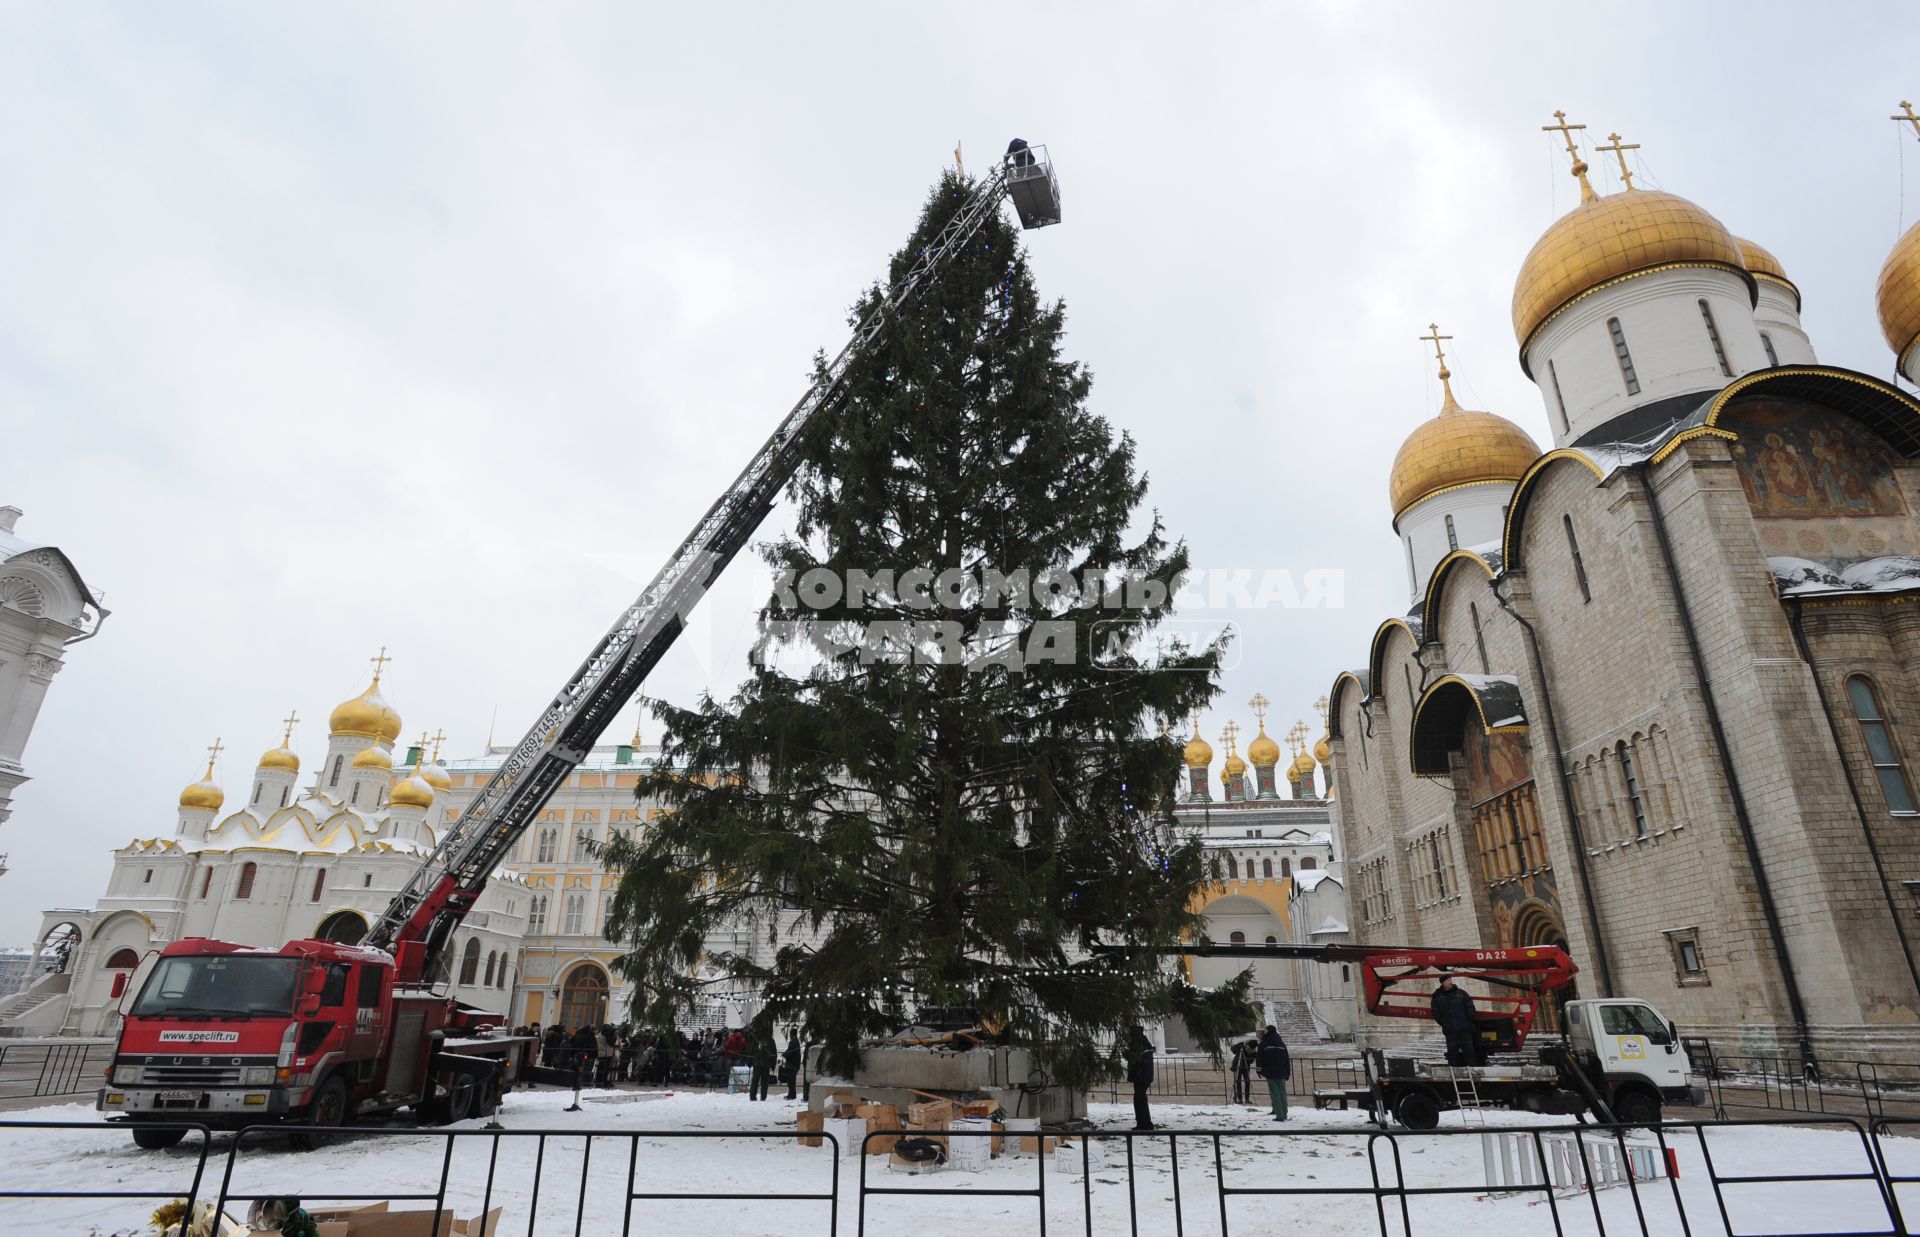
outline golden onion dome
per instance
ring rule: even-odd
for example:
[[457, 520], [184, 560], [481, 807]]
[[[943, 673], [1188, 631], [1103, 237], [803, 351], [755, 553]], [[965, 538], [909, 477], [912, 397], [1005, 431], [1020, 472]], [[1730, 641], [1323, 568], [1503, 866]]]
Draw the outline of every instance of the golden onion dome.
[[1329, 737], [1324, 734], [1317, 742], [1313, 749], [1313, 757], [1318, 764], [1324, 766], [1330, 763], [1331, 753]]
[[1228, 754], [1223, 766], [1223, 777], [1228, 778], [1244, 776], [1248, 767], [1246, 760], [1237, 754]]
[[1302, 779], [1312, 774], [1315, 766], [1313, 759], [1309, 754], [1303, 751], [1295, 760], [1289, 770], [1290, 777], [1296, 779]]
[[215, 811], [221, 808], [224, 802], [224, 794], [220, 787], [213, 782], [211, 767], [206, 776], [202, 779], [185, 787], [181, 792], [179, 798], [179, 808]]
[[1250, 742], [1247, 754], [1248, 758], [1255, 767], [1260, 768], [1277, 765], [1282, 751], [1277, 743], [1262, 728], [1254, 740]]
[[266, 752], [260, 758], [257, 766], [261, 769], [279, 769], [297, 773], [300, 767], [299, 757], [284, 745]]
[[1787, 275], [1781, 263], [1770, 251], [1752, 241], [1742, 238], [1735, 238], [1735, 243], [1741, 254], [1742, 262], [1746, 269], [1756, 280], [1773, 283], [1783, 287], [1792, 294], [1796, 308], [1800, 307], [1801, 297], [1799, 289]]
[[390, 803], [395, 806], [425, 808], [431, 806], [434, 798], [434, 788], [417, 774], [396, 784], [390, 792]]
[[451, 777], [445, 768], [438, 761], [424, 764], [417, 769], [416, 775], [438, 791], [444, 791], [450, 789], [452, 785]]
[[1504, 418], [1488, 412], [1463, 410], [1455, 401], [1448, 386], [1440, 414], [1415, 429], [1398, 450], [1390, 474], [1390, 499], [1395, 521], [1412, 505], [1438, 492], [1467, 485], [1498, 482], [1517, 483], [1541, 453], [1526, 431]]
[[1710, 265], [1745, 273], [1739, 244], [1723, 224], [1702, 208], [1674, 194], [1630, 188], [1614, 195], [1590, 197], [1549, 227], [1523, 261], [1512, 298], [1512, 322], [1523, 353], [1538, 329], [1570, 303], [1612, 281], [1677, 265]]
[[1920, 223], [1916, 223], [1896, 243], [1881, 272], [1876, 295], [1878, 314], [1885, 338], [1902, 366], [1920, 343]]
[[401, 718], [379, 693], [380, 680], [377, 674], [369, 687], [360, 695], [337, 706], [330, 715], [330, 732], [335, 735], [355, 735], [382, 739], [390, 743], [398, 739], [402, 726]]
[[1185, 763], [1190, 767], [1204, 767], [1209, 766], [1213, 757], [1213, 749], [1203, 738], [1197, 735], [1184, 746], [1183, 755]]
[[391, 770], [393, 762], [389, 756], [376, 745], [359, 751], [350, 762], [350, 768], [361, 769]]

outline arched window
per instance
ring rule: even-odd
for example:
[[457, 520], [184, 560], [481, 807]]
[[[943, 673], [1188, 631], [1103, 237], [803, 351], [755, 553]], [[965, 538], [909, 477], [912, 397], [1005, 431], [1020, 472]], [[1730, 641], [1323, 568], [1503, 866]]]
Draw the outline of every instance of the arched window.
[[255, 787], [251, 802], [256, 806], [259, 802], [264, 789], [264, 783], [257, 781]]
[[1778, 367], [1780, 362], [1772, 340], [1767, 333], [1761, 332], [1760, 337], [1770, 367]]
[[1228, 875], [1232, 879], [1239, 879], [1239, 867], [1235, 855], [1229, 851], [1226, 856], [1227, 860]]
[[544, 933], [546, 929], [548, 898], [544, 895], [535, 895], [531, 900], [527, 931], [531, 934], [537, 934]]
[[203, 880], [199, 895], [200, 900], [204, 900], [208, 897], [212, 880], [214, 875], [214, 870], [210, 867], [204, 870]]
[[1458, 550], [1459, 546], [1454, 520], [1452, 514], [1445, 514], [1444, 523], [1450, 552]]
[[1628, 395], [1637, 395], [1641, 390], [1620, 321], [1617, 317], [1608, 319], [1607, 326], [1611, 336], [1615, 353]]
[[316, 870], [313, 883], [310, 900], [316, 903], [320, 901], [324, 890], [327, 869], [321, 868]]
[[489, 988], [493, 987], [497, 956], [495, 952], [489, 950], [485, 962], [483, 986]]
[[1634, 822], [1634, 838], [1645, 839], [1649, 836], [1646, 807], [1630, 749], [1624, 740], [1616, 744], [1616, 752], [1625, 781]]
[[253, 862], [247, 862], [242, 866], [234, 895], [236, 900], [245, 900], [250, 898], [257, 873], [257, 865]]
[[475, 982], [480, 962], [480, 946], [477, 938], [469, 938], [463, 953], [458, 983], [463, 986], [472, 986]]
[[138, 967], [140, 958], [137, 952], [130, 948], [123, 948], [114, 952], [107, 960], [106, 967], [110, 970], [132, 970]]
[[557, 837], [557, 831], [549, 828], [541, 830], [538, 836], [538, 843], [535, 861], [541, 863], [549, 863], [554, 862]]
[[315, 938], [343, 944], [359, 944], [364, 938], [368, 928], [366, 920], [357, 912], [350, 910], [341, 910], [333, 913], [321, 921], [314, 933]]
[[1583, 604], [1591, 602], [1591, 591], [1582, 556], [1571, 520], [1570, 514], [1563, 514], [1563, 524], [1573, 566], [1575, 571], [1577, 583], [1583, 597]]
[[1242, 945], [1246, 943], [1246, 934], [1242, 931], [1235, 930], [1230, 933], [1230, 943], [1236, 945]]
[[496, 988], [505, 989], [508, 985], [508, 974], [509, 970], [508, 955], [502, 952], [496, 978]]
[[1263, 858], [1261, 862], [1262, 864], [1262, 873], [1264, 878], [1269, 879], [1273, 879], [1273, 867], [1271, 858]]
[[1317, 859], [1313, 857], [1304, 857], [1301, 862], [1301, 869], [1304, 871], [1317, 869]]
[[1732, 377], [1733, 373], [1731, 368], [1709, 304], [1706, 299], [1700, 298], [1698, 304], [1707, 333], [1723, 376]]
[[1857, 675], [1847, 680], [1847, 690], [1874, 770], [1889, 810], [1898, 813], [1910, 813], [1916, 810], [1912, 787], [1895, 737], [1886, 718], [1876, 687], [1867, 677]]
[[1270, 945], [1278, 944], [1277, 937], [1272, 935], [1265, 936], [1265, 944]]
[[1290, 878], [1292, 874], [1290, 858], [1282, 857], [1281, 862], [1281, 876], [1284, 878]]
[[342, 769], [344, 760], [344, 756], [336, 756], [329, 776], [329, 788], [337, 786]]

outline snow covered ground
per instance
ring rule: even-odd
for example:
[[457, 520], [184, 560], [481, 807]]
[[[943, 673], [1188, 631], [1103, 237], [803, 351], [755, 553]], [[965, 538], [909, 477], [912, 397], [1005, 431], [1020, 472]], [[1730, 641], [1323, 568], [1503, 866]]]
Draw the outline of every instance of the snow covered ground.
[[[622, 1136], [593, 1139], [582, 1202], [582, 1136], [500, 1138], [490, 1200], [505, 1209], [502, 1234], [572, 1233], [583, 1205], [583, 1234], [620, 1234], [630, 1163], [636, 1193], [698, 1192], [715, 1199], [635, 1202], [632, 1233], [710, 1233], [733, 1237], [859, 1232], [860, 1158], [833, 1163], [831, 1150], [736, 1136], [744, 1131], [788, 1128], [797, 1105], [710, 1094], [589, 1093], [582, 1113], [566, 1113], [566, 1093], [524, 1092], [510, 1097], [501, 1119], [508, 1130], [613, 1130]], [[1461, 1115], [1449, 1113], [1440, 1133], [1377, 1138], [1360, 1113], [1300, 1111], [1280, 1126], [1255, 1109], [1161, 1104], [1155, 1114], [1164, 1127], [1258, 1132], [1221, 1139], [1217, 1169], [1213, 1139], [1194, 1135], [1179, 1139], [1177, 1174], [1185, 1233], [1221, 1233], [1220, 1176], [1233, 1189], [1371, 1190], [1375, 1180], [1418, 1187], [1465, 1187], [1465, 1192], [1408, 1199], [1388, 1198], [1382, 1211], [1368, 1194], [1231, 1195], [1226, 1202], [1227, 1231], [1237, 1234], [1395, 1233], [1488, 1234], [1552, 1233], [1556, 1215], [1567, 1233], [1597, 1233], [1596, 1208], [1611, 1234], [1646, 1232], [1683, 1233], [1672, 1188], [1666, 1181], [1547, 1200], [1545, 1195], [1488, 1195], [1477, 1119], [1463, 1137]], [[1870, 1150], [1847, 1128], [1736, 1125], [1674, 1135], [1681, 1171], [1679, 1190], [1691, 1234], [1890, 1231], [1891, 1221], [1874, 1180], [1724, 1185], [1725, 1219], [1708, 1176], [1703, 1150], [1723, 1177], [1871, 1171]], [[433, 1131], [407, 1130], [298, 1153], [278, 1139], [249, 1143], [237, 1159], [232, 1192], [290, 1194], [317, 1206], [340, 1195], [431, 1194], [449, 1143]], [[0, 1126], [0, 1191], [82, 1189], [184, 1193], [197, 1158], [190, 1148], [142, 1153], [119, 1129], [32, 1130]], [[879, 1156], [863, 1160], [869, 1185], [900, 1189], [1032, 1189], [1044, 1178], [1048, 1231], [1085, 1233], [1089, 1191], [1094, 1234], [1129, 1232], [1130, 1204], [1123, 1142], [1114, 1141], [1090, 1180], [1027, 1156], [996, 1159], [984, 1173], [898, 1174]], [[1037, 1232], [1041, 1204], [1033, 1197], [919, 1195], [869, 1197], [867, 1232], [914, 1235]], [[154, 1201], [0, 1198], [0, 1235], [143, 1233]], [[1137, 1141], [1131, 1207], [1143, 1234], [1175, 1233], [1175, 1163], [1166, 1138]], [[453, 1142], [448, 1205], [461, 1217], [481, 1211], [495, 1140], [465, 1137]], [[1887, 1153], [1893, 1173], [1920, 1173], [1920, 1139], [1890, 1139]], [[62, 1106], [8, 1114], [8, 1120], [98, 1121], [89, 1108]], [[826, 1200], [750, 1200], [749, 1194], [827, 1193], [838, 1171], [838, 1216]], [[1131, 1108], [1094, 1104], [1092, 1118], [1106, 1130], [1131, 1126]], [[1511, 1130], [1547, 1124], [1522, 1114], [1487, 1114], [1486, 1129]], [[203, 1195], [218, 1189], [230, 1138], [218, 1137]], [[542, 1188], [533, 1194], [533, 1165], [544, 1154]], [[722, 1134], [726, 1137], [674, 1138], [668, 1133]], [[1920, 1190], [1902, 1199], [1920, 1209]]]

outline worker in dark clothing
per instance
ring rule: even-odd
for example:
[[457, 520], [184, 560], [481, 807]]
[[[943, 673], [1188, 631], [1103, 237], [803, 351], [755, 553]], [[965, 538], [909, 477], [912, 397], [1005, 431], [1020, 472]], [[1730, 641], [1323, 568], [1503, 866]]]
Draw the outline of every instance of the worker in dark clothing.
[[1155, 1128], [1152, 1122], [1147, 1092], [1154, 1079], [1154, 1047], [1141, 1026], [1136, 1024], [1131, 1030], [1127, 1046], [1128, 1079], [1133, 1088], [1133, 1103], [1136, 1121], [1135, 1132], [1150, 1132]]
[[788, 1090], [785, 1098], [790, 1101], [797, 1099], [797, 1086], [799, 1078], [802, 1055], [802, 1050], [797, 1031], [790, 1031], [789, 1039], [782, 1053], [780, 1070], [781, 1080], [786, 1083]]
[[1431, 1000], [1432, 1016], [1445, 1037], [1447, 1064], [1451, 1066], [1472, 1066], [1477, 1064], [1476, 1037], [1473, 1000], [1466, 991], [1456, 986], [1451, 975], [1444, 975]]
[[591, 1086], [598, 1057], [599, 1040], [591, 1024], [582, 1023], [574, 1032], [569, 1042], [571, 1065], [580, 1076], [576, 1085]]
[[542, 1062], [545, 1067], [554, 1069], [565, 1068], [565, 1064], [562, 1058], [566, 1050], [567, 1042], [567, 1032], [562, 1024], [556, 1023], [546, 1028], [542, 1040]]
[[768, 1098], [769, 1086], [777, 1058], [771, 1025], [763, 1025], [753, 1028], [750, 1038], [750, 1076], [749, 1101], [762, 1101]]
[[1255, 1056], [1256, 1067], [1266, 1083], [1275, 1121], [1284, 1121], [1287, 1116], [1287, 1094], [1286, 1089], [1290, 1074], [1290, 1054], [1276, 1027], [1270, 1024], [1266, 1027]]
[[1035, 161], [1027, 141], [1016, 137], [1010, 141], [1006, 155], [1009, 162], [1018, 169], [1033, 166]]
[[1251, 1077], [1257, 1050], [1257, 1041], [1249, 1039], [1238, 1042], [1234, 1047], [1232, 1056], [1233, 1078], [1233, 1103], [1251, 1103]]

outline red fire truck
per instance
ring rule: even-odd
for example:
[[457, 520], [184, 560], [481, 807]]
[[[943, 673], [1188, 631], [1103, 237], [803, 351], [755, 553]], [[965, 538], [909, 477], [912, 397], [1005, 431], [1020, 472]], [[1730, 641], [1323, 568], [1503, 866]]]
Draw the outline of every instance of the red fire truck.
[[[744, 469], [562, 688], [369, 932], [365, 946], [300, 939], [277, 949], [248, 948], [206, 939], [183, 939], [166, 947], [126, 1010], [119, 1043], [96, 1107], [132, 1127], [140, 1147], [169, 1147], [185, 1136], [184, 1122], [231, 1128], [277, 1121], [325, 1127], [407, 1108], [428, 1122], [459, 1120], [491, 1109], [512, 1074], [516, 1042], [488, 1037], [501, 1019], [458, 1004], [446, 994], [452, 935], [524, 831], [637, 691], [680, 632], [687, 614], [760, 524], [797, 466], [802, 432], [843, 403], [846, 375], [853, 360], [883, 341], [901, 312], [947, 264], [971, 260], [969, 241], [1007, 196], [1026, 229], [1059, 222], [1059, 190], [1046, 149], [1021, 147], [978, 183]], [[305, 1145], [324, 1135], [296, 1133]]]

